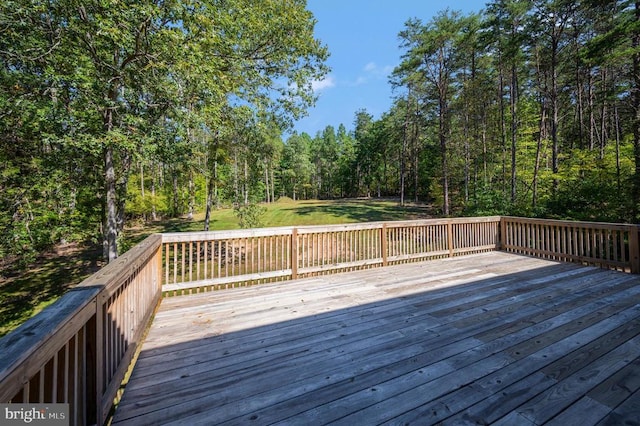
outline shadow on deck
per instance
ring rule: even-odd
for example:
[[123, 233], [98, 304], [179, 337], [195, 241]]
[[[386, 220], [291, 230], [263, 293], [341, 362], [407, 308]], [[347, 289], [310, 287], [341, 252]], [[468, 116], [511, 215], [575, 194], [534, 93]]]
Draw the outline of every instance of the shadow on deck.
[[498, 252], [482, 254], [163, 299], [113, 420], [113, 424], [328, 424], [518, 424], [638, 424], [640, 417], [640, 276]]

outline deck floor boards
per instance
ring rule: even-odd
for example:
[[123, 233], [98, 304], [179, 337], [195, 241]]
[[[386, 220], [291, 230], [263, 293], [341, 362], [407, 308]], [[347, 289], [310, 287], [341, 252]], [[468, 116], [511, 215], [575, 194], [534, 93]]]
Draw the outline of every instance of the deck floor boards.
[[498, 252], [481, 254], [163, 299], [113, 419], [113, 425], [199, 424], [312, 425], [319, 424], [407, 424], [602, 425], [638, 422], [640, 401], [640, 276]]

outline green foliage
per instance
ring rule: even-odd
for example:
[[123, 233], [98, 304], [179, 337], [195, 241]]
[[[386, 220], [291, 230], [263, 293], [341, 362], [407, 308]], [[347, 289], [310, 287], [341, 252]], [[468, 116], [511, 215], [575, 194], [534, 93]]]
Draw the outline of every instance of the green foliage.
[[240, 228], [245, 229], [254, 228], [258, 228], [262, 226], [262, 222], [261, 217], [266, 213], [266, 209], [262, 206], [254, 203], [248, 204], [239, 204], [234, 207], [234, 213], [238, 219]]
[[628, 177], [633, 174], [632, 147], [629, 143], [622, 146], [620, 154], [620, 175], [616, 169], [616, 153], [613, 146], [609, 146], [602, 158], [598, 152], [574, 150], [566, 160], [561, 177], [561, 184], [555, 194], [551, 193], [546, 204], [546, 215], [564, 219], [613, 222], [630, 222], [634, 219], [629, 216], [631, 209], [630, 201], [632, 199]]
[[355, 112], [353, 133], [330, 122], [318, 135], [292, 134], [283, 142], [282, 131], [315, 101], [310, 84], [326, 75], [328, 50], [313, 35], [314, 20], [302, 1], [236, 0], [203, 4], [142, 2], [114, 7], [106, 4], [12, 0], [0, 4], [0, 209], [0, 259], [26, 264], [40, 251], [64, 241], [123, 240], [124, 222], [187, 217], [235, 204], [243, 227], [262, 221], [257, 204], [261, 200], [388, 196], [434, 203], [453, 214], [511, 214], [618, 221], [638, 219], [640, 141], [634, 139], [638, 83], [632, 72], [637, 48], [630, 42], [639, 31], [630, 2], [490, 1], [485, 12], [467, 16], [449, 10], [424, 23], [411, 18], [400, 33], [401, 64], [391, 76], [396, 97], [391, 108], [376, 119], [365, 110]]
[[463, 212], [464, 216], [479, 216], [502, 215], [510, 214], [509, 210], [511, 206], [510, 199], [504, 192], [489, 186], [485, 187], [477, 188], [470, 202], [465, 208]]
[[[109, 260], [117, 254], [117, 240], [127, 218], [189, 215], [204, 208], [210, 187], [218, 187], [217, 200], [239, 193], [229, 187], [239, 163], [228, 164], [234, 141], [244, 145], [250, 155], [240, 158], [254, 174], [246, 179], [244, 193], [256, 193], [262, 188], [257, 174], [277, 157], [276, 141], [283, 128], [315, 102], [310, 83], [325, 76], [328, 51], [313, 35], [314, 20], [302, 1], [241, 0], [207, 3], [141, 1], [121, 4], [10, 0], [0, 4], [0, 196], [0, 259], [18, 255], [26, 264], [34, 253], [62, 240], [95, 238], [97, 230], [102, 230]], [[135, 176], [135, 164], [143, 164], [148, 174]], [[264, 122], [274, 123], [266, 132], [255, 130]], [[230, 118], [238, 110], [244, 110], [243, 121]]]

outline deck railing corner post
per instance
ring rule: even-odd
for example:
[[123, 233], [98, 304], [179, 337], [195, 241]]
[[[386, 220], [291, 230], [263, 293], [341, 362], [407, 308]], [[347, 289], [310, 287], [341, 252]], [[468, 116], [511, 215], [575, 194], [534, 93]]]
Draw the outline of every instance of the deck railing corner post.
[[629, 258], [631, 270], [631, 274], [640, 274], [640, 240], [639, 235], [640, 229], [640, 225], [630, 225], [629, 228]]
[[164, 273], [163, 268], [164, 265], [163, 260], [163, 240], [161, 235], [160, 237], [160, 242], [156, 252], [155, 258], [156, 260], [156, 264], [155, 268], [156, 268], [155, 274], [157, 291], [162, 295], [162, 290]]
[[500, 216], [498, 233], [497, 238], [497, 250], [501, 251], [505, 251], [506, 228], [507, 227], [506, 223], [506, 219], [504, 216]]

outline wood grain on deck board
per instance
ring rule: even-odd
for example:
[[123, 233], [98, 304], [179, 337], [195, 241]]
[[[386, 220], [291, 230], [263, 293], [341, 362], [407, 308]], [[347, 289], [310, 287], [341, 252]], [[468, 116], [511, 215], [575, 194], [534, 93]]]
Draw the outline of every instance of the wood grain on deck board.
[[164, 299], [155, 319], [114, 419], [114, 424], [329, 424], [414, 424], [468, 424], [519, 421], [523, 424], [552, 424], [593, 407], [593, 420], [579, 422], [583, 425], [633, 419], [639, 388], [640, 276], [495, 252], [481, 254]]

